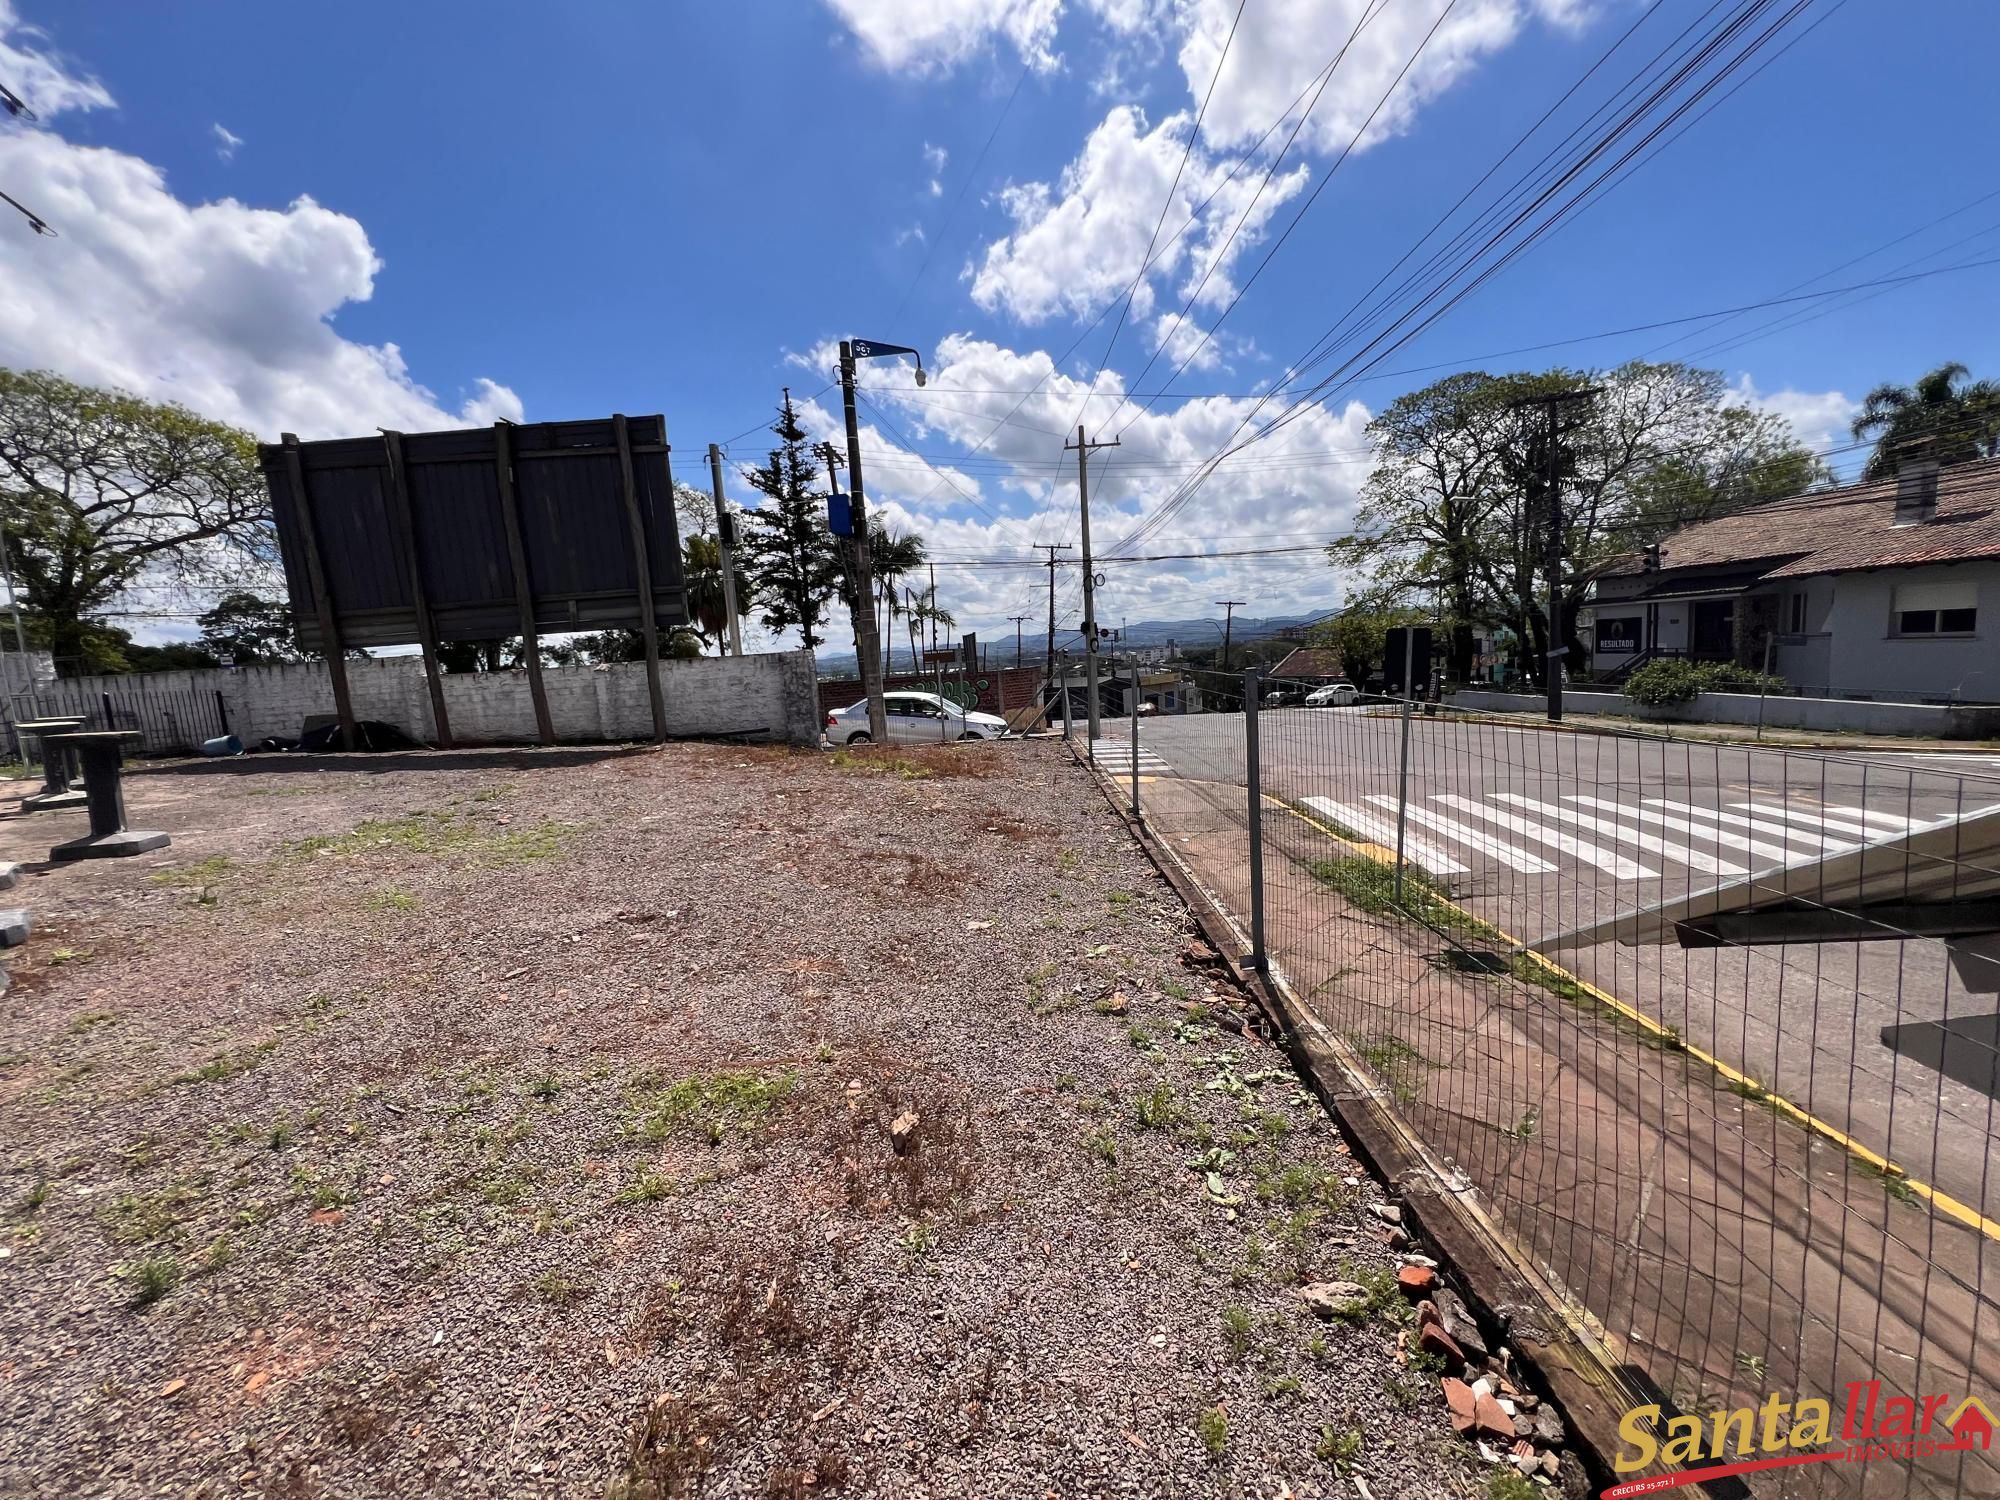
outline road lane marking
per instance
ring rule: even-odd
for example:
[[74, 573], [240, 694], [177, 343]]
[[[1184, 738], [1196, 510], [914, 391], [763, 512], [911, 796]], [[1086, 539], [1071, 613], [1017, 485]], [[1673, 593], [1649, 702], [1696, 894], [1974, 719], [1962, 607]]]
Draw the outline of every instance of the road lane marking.
[[[1413, 804], [1406, 809], [1408, 818], [1432, 828], [1451, 841], [1482, 852], [1524, 874], [1554, 874], [1557, 867], [1537, 856], [1476, 829], [1467, 827]], [[1384, 795], [1373, 795], [1367, 800], [1393, 810], [1398, 806], [1396, 798]]]
[[[1775, 831], [1779, 836], [1825, 854], [1847, 851], [1859, 847], [1855, 842], [1833, 838], [1826, 829], [1816, 829], [1783, 819], [1748, 817], [1712, 808], [1660, 798], [1643, 798], [1646, 804], [1770, 835]], [[1774, 830], [1774, 822], [1784, 825]]]
[[[1645, 1012], [1565, 968], [1502, 927], [1489, 922], [1502, 939], [1554, 975], [1575, 984], [1578, 990], [1598, 1001], [1644, 1031], [1663, 1040], [1728, 1081], [1756, 1091], [1747, 1097], [1756, 1097], [1889, 1176], [1895, 1177], [1933, 1208], [1990, 1239], [2000, 1243], [2000, 1222], [1907, 1172], [1893, 1160], [1787, 1098], [1765, 1088], [1762, 1083], [1699, 1046], [1687, 1043], [1679, 1034]], [[1546, 806], [1547, 813], [1582, 825], [1600, 822], [1570, 809]], [[1340, 804], [1308, 797], [1306, 804], [1322, 803], [1338, 821], [1345, 822]], [[1533, 800], [1516, 794], [1498, 793], [1496, 799], [1534, 806]], [[1618, 836], [1632, 842], [1659, 843], [1650, 836], [1621, 831]], [[1482, 921], [1464, 907], [1447, 899], [1443, 902], [1471, 920]], [[1711, 859], [1710, 864], [1724, 865], [1726, 873], [1745, 874], [1744, 870]], [[1374, 857], [1361, 847], [1342, 839], [1364, 857]], [[1664, 849], [1669, 858], [1684, 859], [1682, 852]], [[1320, 832], [1339, 840], [1337, 831], [1321, 827]], [[1313, 822], [1293, 808], [1293, 815], [1309, 823]]]
[[1494, 809], [1468, 798], [1447, 794], [1432, 799], [1500, 825], [1519, 835], [1552, 845], [1572, 857], [1611, 873], [1616, 880], [1657, 879], [1658, 872], [1614, 852], [1607, 852], [1565, 833], [1517, 814]]
[[1742, 876], [1750, 872], [1745, 867], [1689, 847], [1672, 845], [1659, 838], [1619, 822], [1596, 818], [1573, 809], [1510, 793], [1496, 793], [1494, 799], [1525, 807], [1532, 811], [1564, 821], [1636, 846], [1662, 857], [1710, 874], [1725, 876]]
[[[1384, 821], [1366, 810], [1319, 797], [1302, 798], [1304, 805], [1380, 843], [1393, 854], [1397, 841], [1394, 820]], [[1408, 835], [1406, 830], [1405, 853], [1433, 874], [1453, 875], [1470, 873], [1469, 867], [1459, 862], [1451, 855], [1420, 837]]]
[[1633, 808], [1605, 799], [1572, 794], [1565, 796], [1565, 800], [1630, 817], [1641, 824], [1647, 823], [1700, 838], [1723, 847], [1739, 850], [1777, 864], [1788, 864], [1801, 856], [1783, 846], [1744, 838], [1717, 828], [1711, 828], [1649, 809]]

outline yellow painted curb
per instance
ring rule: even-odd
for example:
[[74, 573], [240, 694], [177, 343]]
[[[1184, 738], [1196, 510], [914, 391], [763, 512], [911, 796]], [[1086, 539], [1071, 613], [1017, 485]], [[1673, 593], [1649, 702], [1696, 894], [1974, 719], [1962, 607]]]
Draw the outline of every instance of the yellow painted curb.
[[[1672, 1039], [1676, 1050], [1709, 1067], [1724, 1080], [1755, 1090], [1756, 1098], [1799, 1122], [1814, 1133], [1834, 1143], [1881, 1174], [1896, 1179], [1939, 1212], [1999, 1242], [2000, 1222], [1985, 1216], [1972, 1207], [1914, 1177], [1891, 1160], [1789, 1100], [1764, 1088], [1760, 1082], [1702, 1049], [1682, 1041], [1652, 1017], [1581, 978], [1494, 923], [1440, 897], [1440, 902], [1472, 921], [1484, 924], [1551, 974], [1567, 982], [1653, 1036]], [[1346, 837], [1321, 822], [1276, 799], [1267, 799], [1334, 841], [1380, 863], [1394, 863], [1394, 851]]]

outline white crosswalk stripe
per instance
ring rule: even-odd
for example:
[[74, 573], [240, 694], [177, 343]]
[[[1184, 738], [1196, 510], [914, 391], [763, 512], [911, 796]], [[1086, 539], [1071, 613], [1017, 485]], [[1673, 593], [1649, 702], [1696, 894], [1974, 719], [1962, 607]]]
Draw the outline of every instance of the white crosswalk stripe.
[[[1383, 820], [1365, 809], [1321, 797], [1305, 797], [1302, 805], [1385, 848], [1394, 849], [1397, 841], [1396, 830], [1393, 820]], [[1410, 834], [1406, 828], [1404, 843], [1405, 855], [1434, 875], [1452, 875], [1469, 873], [1469, 867], [1423, 838]]]
[[[1827, 803], [1816, 810], [1759, 801], [1729, 802], [1735, 811], [1667, 797], [1641, 796], [1631, 803], [1604, 796], [1565, 793], [1557, 803], [1506, 791], [1469, 795], [1417, 792], [1405, 811], [1404, 848], [1410, 860], [1436, 875], [1477, 875], [1482, 866], [1528, 875], [1596, 879], [1576, 867], [1589, 866], [1619, 883], [1659, 879], [1668, 865], [1720, 878], [1741, 877], [1758, 867], [1803, 865], [1934, 824]], [[1395, 795], [1373, 794], [1347, 801], [1308, 796], [1299, 804], [1360, 837], [1387, 848], [1396, 844], [1399, 803]]]
[[1694, 818], [1780, 837], [1819, 853], [1842, 852], [1859, 846], [1850, 840], [1834, 837], [1821, 827], [1808, 827], [1794, 819], [1747, 816], [1664, 798], [1643, 798], [1644, 803]]
[[1659, 873], [1614, 851], [1606, 851], [1563, 832], [1514, 813], [1492, 808], [1470, 799], [1452, 795], [1440, 795], [1435, 800], [1497, 824], [1517, 834], [1555, 847], [1573, 858], [1605, 870], [1619, 880], [1654, 879]]
[[1577, 810], [1511, 793], [1498, 793], [1495, 800], [1507, 802], [1640, 848], [1661, 857], [1709, 874], [1735, 876], [1748, 874], [1746, 867], [1693, 848], [1672, 845], [1656, 836], [1616, 820], [1595, 817]]
[[1628, 808], [1621, 804], [1607, 799], [1571, 794], [1565, 800], [1672, 831], [1694, 836], [1724, 847], [1742, 851], [1773, 864], [1788, 864], [1794, 857], [1793, 852], [1781, 845], [1746, 838], [1714, 828], [1707, 827], [1648, 808]]
[[[1451, 842], [1482, 852], [1519, 871], [1530, 874], [1554, 873], [1557, 867], [1535, 855], [1474, 828], [1467, 827], [1413, 802], [1407, 810], [1407, 817], [1434, 830]], [[1376, 794], [1368, 799], [1379, 806], [1385, 806], [1393, 817], [1398, 807], [1397, 798]]]
[[[1099, 766], [1118, 773], [1129, 775], [1133, 764], [1134, 751], [1130, 740], [1101, 737], [1096, 742], [1096, 761]], [[1143, 776], [1170, 776], [1176, 774], [1173, 766], [1156, 752], [1142, 742], [1137, 747], [1138, 771]]]
[[1821, 827], [1831, 832], [1852, 835], [1867, 840], [1893, 837], [1923, 825], [1918, 821], [1883, 813], [1856, 809], [1830, 808], [1815, 812], [1781, 803], [1754, 800], [1730, 803], [1730, 807], [1754, 811], [1774, 820], [1789, 820], [1810, 826]]

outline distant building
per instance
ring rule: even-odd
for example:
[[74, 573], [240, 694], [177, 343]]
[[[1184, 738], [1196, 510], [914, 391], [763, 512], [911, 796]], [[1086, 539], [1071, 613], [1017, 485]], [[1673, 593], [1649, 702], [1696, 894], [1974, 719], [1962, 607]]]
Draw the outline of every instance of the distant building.
[[1983, 460], [1940, 469], [1933, 463], [1906, 463], [1897, 478], [1790, 497], [1682, 529], [1664, 538], [1656, 569], [1638, 556], [1598, 579], [1578, 626], [1594, 673], [1620, 675], [1656, 656], [1675, 656], [1762, 669], [1768, 646], [1771, 669], [1807, 695], [2000, 701], [2000, 652], [1993, 647], [2000, 620], [2000, 460]]
[[1339, 650], [1326, 647], [1303, 647], [1292, 650], [1265, 675], [1271, 678], [1318, 685], [1347, 680]]

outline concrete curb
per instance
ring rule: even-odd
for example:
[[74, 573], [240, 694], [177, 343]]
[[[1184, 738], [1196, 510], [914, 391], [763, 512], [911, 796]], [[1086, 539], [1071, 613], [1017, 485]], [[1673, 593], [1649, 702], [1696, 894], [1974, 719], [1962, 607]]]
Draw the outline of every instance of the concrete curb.
[[[1280, 1035], [1295, 1068], [1346, 1133], [1366, 1169], [1398, 1194], [1415, 1229], [1433, 1245], [1464, 1287], [1485, 1325], [1505, 1328], [1505, 1342], [1565, 1419], [1573, 1448], [1591, 1471], [1593, 1491], [1613, 1481], [1605, 1456], [1619, 1446], [1618, 1423], [1624, 1411], [1648, 1398], [1626, 1380], [1608, 1336], [1575, 1299], [1545, 1278], [1480, 1206], [1475, 1189], [1406, 1130], [1342, 1044], [1316, 1020], [1277, 972], [1267, 976], [1248, 968], [1249, 939], [1176, 854], [1129, 815], [1114, 783], [1095, 773], [1091, 779], [1156, 869], [1187, 905], [1207, 941]], [[1088, 772], [1094, 768], [1072, 745], [1073, 761]]]

